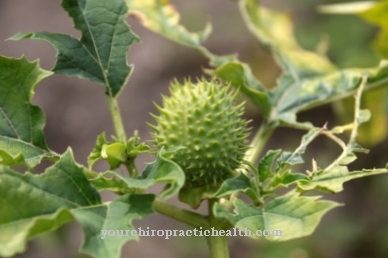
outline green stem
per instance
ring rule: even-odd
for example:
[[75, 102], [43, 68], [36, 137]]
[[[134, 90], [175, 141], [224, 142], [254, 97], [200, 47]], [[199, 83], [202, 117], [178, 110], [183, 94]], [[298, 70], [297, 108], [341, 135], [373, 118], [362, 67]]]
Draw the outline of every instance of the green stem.
[[[227, 236], [206, 236], [207, 245], [208, 245], [210, 253], [210, 257], [213, 258], [229, 258], [229, 251], [228, 240]], [[222, 228], [223, 230], [220, 219], [215, 217], [213, 213], [213, 209], [214, 205], [217, 201], [217, 199], [209, 199], [208, 202], [209, 215], [208, 217], [210, 225], [210, 229], [214, 228], [218, 233]]]
[[159, 213], [179, 221], [187, 224], [195, 228], [201, 228], [206, 229], [210, 228], [207, 220], [206, 217], [200, 214], [183, 209], [180, 208], [170, 204], [157, 200], [155, 200], [153, 204], [153, 209]]
[[109, 96], [107, 98], [112, 118], [116, 136], [119, 140], [125, 144], [126, 144], [127, 139], [126, 135], [121, 116], [120, 112], [116, 98]]
[[250, 145], [251, 148], [246, 152], [244, 160], [252, 164], [254, 164], [258, 159], [262, 151], [266, 145], [274, 129], [273, 127], [268, 127], [266, 123], [264, 121], [263, 123], [259, 129], [256, 133]]

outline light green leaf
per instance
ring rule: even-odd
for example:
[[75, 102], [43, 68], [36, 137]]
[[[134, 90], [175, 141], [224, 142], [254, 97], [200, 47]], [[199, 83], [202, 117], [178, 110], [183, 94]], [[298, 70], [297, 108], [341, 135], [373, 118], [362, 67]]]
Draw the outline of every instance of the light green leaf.
[[[106, 205], [96, 206], [73, 210], [72, 212], [77, 221], [81, 223], [82, 228], [85, 235], [85, 239], [81, 251], [97, 258], [117, 258], [121, 257], [121, 248], [127, 241], [134, 240], [138, 240], [138, 236], [134, 236], [129, 232], [136, 228], [131, 224], [133, 220], [143, 218], [153, 213], [152, 204], [154, 200], [155, 196], [151, 194], [145, 194], [143, 195], [123, 195]], [[112, 229], [115, 233], [115, 236], [109, 236], [108, 234]]]
[[208, 23], [204, 30], [196, 33], [190, 32], [179, 23], [180, 18], [178, 13], [168, 0], [126, 0], [128, 8], [128, 12], [136, 17], [144, 26], [150, 30], [163, 35], [165, 37], [184, 45], [195, 48], [201, 48], [201, 44], [206, 40], [211, 31], [211, 27]]
[[163, 157], [163, 150], [159, 152], [156, 160], [148, 165], [140, 177], [137, 178], [125, 177], [113, 171], [110, 171], [89, 177], [90, 182], [96, 186], [100, 190], [110, 190], [119, 193], [134, 193], [143, 191], [158, 183], [165, 183], [166, 185], [165, 189], [159, 194], [161, 198], [167, 199], [177, 194], [184, 184], [185, 180], [185, 175], [181, 168], [174, 162]]
[[17, 59], [0, 56], [0, 164], [8, 165], [23, 164], [33, 167], [39, 163], [44, 158], [52, 158], [57, 156], [50, 151], [46, 145], [43, 133], [45, 118], [42, 110], [38, 107], [30, 104], [34, 93], [35, 86], [43, 79], [52, 73], [41, 69], [38, 62], [29, 63], [25, 57]]
[[311, 190], [315, 189], [333, 193], [341, 192], [343, 189], [343, 184], [348, 181], [358, 178], [380, 174], [384, 173], [388, 173], [388, 169], [366, 169], [361, 171], [357, 171], [349, 172], [347, 167], [343, 166], [337, 166], [327, 171], [320, 171], [313, 173], [309, 181], [302, 181], [298, 182], [298, 187], [303, 190]]
[[306, 197], [295, 194], [287, 194], [287, 195], [275, 198], [271, 201], [263, 208], [249, 205], [238, 199], [234, 200], [235, 214], [231, 213], [218, 204], [214, 208], [214, 212], [217, 217], [225, 218], [231, 222], [233, 226], [242, 230], [249, 229], [254, 235], [257, 230], [282, 230], [282, 236], [276, 235], [272, 235], [266, 238], [270, 240], [283, 241], [311, 235], [319, 223], [323, 215], [333, 208], [340, 206], [340, 204], [330, 201], [319, 200], [319, 197]]
[[58, 52], [57, 61], [53, 71], [90, 80], [104, 86], [107, 94], [114, 97], [118, 95], [121, 90], [126, 83], [132, 70], [128, 65], [126, 59], [126, 54], [130, 46], [134, 41], [138, 41], [137, 36], [132, 33], [126, 24], [125, 19], [127, 12], [127, 7], [124, 0], [63, 0], [62, 5], [74, 22], [75, 28], [82, 32], [82, 36], [80, 40], [67, 35], [44, 32], [34, 33], [19, 33], [11, 39], [18, 40], [24, 38], [28, 38], [46, 40], [52, 44]]
[[101, 201], [98, 193], [85, 177], [83, 169], [75, 164], [71, 151], [67, 151], [57, 163], [48, 169], [41, 175], [33, 175], [29, 173], [23, 175], [5, 167], [0, 170], [0, 205], [2, 209], [0, 216], [0, 255], [5, 256], [12, 256], [25, 250], [27, 241], [37, 235], [54, 230], [73, 219], [70, 211], [76, 209], [94, 205], [100, 205]]

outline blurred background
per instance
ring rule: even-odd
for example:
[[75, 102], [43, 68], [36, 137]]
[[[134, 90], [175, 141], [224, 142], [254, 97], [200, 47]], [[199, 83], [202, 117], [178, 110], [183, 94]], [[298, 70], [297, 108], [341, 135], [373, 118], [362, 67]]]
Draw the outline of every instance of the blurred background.
[[[236, 237], [230, 239], [231, 257], [347, 258], [356, 257], [388, 257], [388, 174], [374, 177], [359, 179], [346, 183], [344, 192], [334, 195], [324, 195], [329, 199], [344, 203], [345, 206], [331, 211], [326, 215], [312, 236], [282, 243]], [[141, 27], [135, 19], [127, 17], [131, 28], [141, 39], [141, 43], [134, 43], [128, 54], [128, 61], [136, 66], [127, 86], [120, 96], [119, 101], [128, 136], [138, 129], [143, 140], [150, 140], [150, 131], [145, 122], [153, 122], [149, 113], [156, 112], [152, 102], [161, 103], [161, 93], [168, 94], [168, 85], [174, 78], [181, 79], [187, 77], [195, 78], [203, 74], [202, 69], [208, 67], [207, 60], [194, 51], [167, 40]], [[33, 102], [44, 110], [47, 119], [45, 133], [48, 146], [58, 153], [63, 153], [70, 145], [78, 163], [86, 165], [87, 156], [93, 148], [97, 137], [103, 130], [109, 135], [113, 134], [110, 115], [102, 87], [86, 81], [61, 75], [54, 75], [44, 80], [37, 88]], [[266, 0], [262, 4], [281, 10], [287, 10], [295, 21], [295, 33], [301, 45], [308, 49], [314, 49], [323, 38], [329, 43], [328, 57], [340, 67], [375, 67], [381, 57], [373, 47], [372, 42], [378, 30], [357, 17], [348, 15], [339, 16], [318, 14], [317, 5], [332, 3], [336, 1], [312, 0]], [[201, 30], [208, 21], [213, 24], [213, 32], [204, 46], [216, 54], [238, 53], [241, 60], [250, 64], [256, 76], [267, 86], [272, 86], [280, 72], [267, 50], [256, 41], [247, 30], [240, 16], [236, 1], [228, 0], [171, 0], [181, 14], [182, 22], [191, 31]], [[26, 56], [30, 61], [38, 59], [44, 69], [51, 70], [55, 61], [55, 50], [47, 42], [28, 40], [14, 42], [5, 40], [18, 32], [41, 31], [64, 33], [79, 37], [80, 33], [73, 29], [72, 22], [60, 5], [60, 1], [34, 0], [0, 0], [0, 54], [11, 57]], [[139, 243], [133, 242], [126, 244], [123, 249], [122, 257], [208, 257], [205, 240], [198, 237], [172, 238], [168, 240], [156, 237], [142, 237]], [[23, 258], [46, 257], [64, 258], [89, 256], [76, 253], [82, 241], [82, 233], [78, 224], [71, 223], [54, 232], [31, 241], [26, 252], [15, 257]], [[362, 128], [361, 143], [370, 149], [370, 155], [359, 155], [359, 159], [351, 165], [352, 169], [384, 167], [388, 160], [388, 142], [386, 137], [387, 113], [374, 113], [375, 117], [373, 130], [367, 125]], [[341, 116], [353, 105], [350, 99], [321, 107], [300, 114], [299, 121], [310, 121], [319, 127], [328, 121], [329, 127], [346, 122]], [[325, 164], [340, 152], [333, 143], [321, 137], [309, 147], [305, 159], [308, 163], [313, 158]], [[304, 132], [287, 129], [278, 129], [266, 149], [282, 148], [290, 151], [297, 146]], [[141, 222], [135, 222], [135, 226], [149, 227], [153, 229], [183, 229], [187, 227], [160, 215], [153, 215]], [[388, 108], [383, 100], [388, 98], [386, 91], [370, 92], [366, 105], [373, 103], [379, 108], [385, 105], [385, 112]], [[259, 111], [247, 103], [246, 119], [253, 119], [252, 126], [256, 127], [260, 124], [261, 116]], [[153, 158], [145, 156], [137, 164], [142, 167]], [[108, 168], [104, 163], [98, 163], [94, 170], [103, 171]], [[113, 197], [105, 193], [105, 201]], [[43, 164], [38, 168], [42, 171], [47, 164]]]

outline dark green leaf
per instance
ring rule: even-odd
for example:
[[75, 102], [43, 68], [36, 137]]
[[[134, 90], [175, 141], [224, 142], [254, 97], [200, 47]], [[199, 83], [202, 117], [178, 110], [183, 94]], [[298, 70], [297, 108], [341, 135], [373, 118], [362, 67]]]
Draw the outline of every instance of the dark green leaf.
[[27, 38], [46, 40], [52, 44], [58, 52], [57, 61], [53, 70], [57, 73], [61, 73], [87, 79], [105, 86], [107, 94], [114, 97], [118, 95], [121, 90], [126, 83], [132, 70], [128, 65], [126, 59], [126, 54], [131, 44], [139, 39], [130, 31], [125, 21], [127, 11], [127, 7], [124, 0], [63, 0], [62, 5], [73, 20], [75, 28], [82, 32], [82, 36], [80, 40], [67, 35], [57, 34], [44, 32], [34, 33], [20, 33], [11, 38], [15, 40]]
[[256, 187], [252, 179], [248, 178], [245, 174], [241, 173], [236, 177], [225, 180], [222, 184], [218, 191], [215, 193], [214, 198], [218, 198], [233, 194], [234, 193], [238, 192], [242, 192], [253, 199], [254, 200], [258, 200], [259, 194], [256, 189]]
[[259, 163], [258, 169], [258, 173], [260, 182], [264, 182], [268, 179], [273, 177], [274, 176], [274, 172], [272, 170], [272, 166], [277, 156], [280, 154], [281, 150], [271, 150], [266, 153], [266, 154], [261, 160]]
[[43, 157], [51, 158], [57, 156], [50, 151], [46, 145], [43, 133], [45, 121], [44, 115], [41, 109], [31, 104], [32, 99], [35, 87], [43, 78], [48, 77], [51, 73], [40, 68], [38, 62], [30, 63], [24, 57], [16, 59], [0, 56], [0, 164], [8, 165], [23, 164], [33, 167], [39, 163]]

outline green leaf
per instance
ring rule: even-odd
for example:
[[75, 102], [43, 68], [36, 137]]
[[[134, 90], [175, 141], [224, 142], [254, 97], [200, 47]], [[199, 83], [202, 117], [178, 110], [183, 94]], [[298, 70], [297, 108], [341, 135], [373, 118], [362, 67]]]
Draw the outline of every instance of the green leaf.
[[43, 130], [45, 122], [44, 114], [40, 108], [31, 104], [34, 93], [35, 86], [43, 79], [51, 75], [51, 73], [40, 68], [38, 61], [31, 63], [24, 57], [17, 59], [0, 56], [0, 164], [8, 165], [23, 164], [33, 167], [39, 163], [44, 158], [52, 158], [57, 156], [49, 150], [44, 139]]
[[259, 40], [273, 49], [275, 55], [283, 69], [296, 78], [302, 78], [325, 74], [335, 71], [335, 67], [327, 60], [327, 58], [314, 52], [304, 50], [299, 45], [294, 37], [292, 23], [287, 14], [269, 9], [259, 5], [257, 0], [240, 0], [239, 3], [241, 13], [248, 28]]
[[70, 211], [76, 209], [94, 205], [100, 205], [101, 201], [98, 193], [85, 177], [83, 168], [77, 166], [73, 158], [70, 149], [61, 158], [58, 162], [51, 167], [47, 169], [45, 173], [41, 175], [33, 175], [29, 173], [23, 175], [5, 167], [0, 170], [0, 203], [2, 210], [0, 217], [0, 255], [11, 256], [25, 250], [27, 240], [37, 235], [56, 229], [73, 218]]
[[255, 185], [253, 181], [248, 177], [244, 174], [242, 173], [235, 177], [231, 178], [224, 181], [218, 191], [214, 194], [213, 198], [218, 198], [230, 195], [237, 192], [242, 192], [254, 200], [258, 200], [258, 193]]
[[[123, 195], [106, 205], [96, 206], [73, 210], [72, 212], [77, 221], [81, 223], [82, 228], [85, 235], [85, 239], [81, 251], [98, 258], [119, 258], [121, 253], [121, 248], [127, 241], [134, 240], [138, 240], [138, 236], [132, 236], [130, 231], [136, 229], [132, 224], [133, 220], [143, 218], [153, 213], [152, 204], [154, 200], [155, 196], [151, 194], [146, 194], [144, 195]], [[109, 236], [108, 234], [110, 230], [114, 230], [116, 236]], [[104, 236], [103, 231], [106, 232]]]
[[315, 189], [333, 193], [341, 192], [343, 189], [343, 184], [348, 181], [358, 178], [380, 174], [384, 173], [388, 173], [388, 169], [366, 169], [361, 171], [357, 171], [349, 172], [348, 168], [344, 166], [337, 166], [327, 171], [319, 171], [312, 174], [309, 181], [302, 181], [298, 182], [298, 187], [303, 190], [311, 190]]
[[303, 136], [300, 144], [294, 152], [283, 152], [277, 161], [278, 165], [277, 169], [277, 172], [286, 170], [289, 166], [294, 166], [292, 165], [300, 164], [304, 162], [301, 155], [305, 152], [307, 146], [320, 134], [321, 130], [320, 128], [315, 128], [313, 129], [312, 129], [307, 133]]
[[[158, 155], [155, 162], [148, 164], [141, 176], [137, 178], [125, 177], [113, 171], [107, 171], [89, 179], [91, 183], [95, 185], [100, 190], [110, 190], [119, 193], [136, 193], [149, 188], [155, 184], [160, 183], [165, 183], [166, 185], [165, 189], [159, 194], [161, 198], [168, 199], [178, 193], [183, 186], [185, 181], [185, 175], [181, 168], [174, 162], [168, 159], [163, 156], [163, 150], [161, 150]], [[112, 176], [109, 178], [106, 176]]]
[[285, 171], [287, 172], [280, 174], [282, 175], [277, 175], [272, 179], [270, 183], [267, 187], [271, 191], [279, 187], [286, 187], [294, 183], [303, 182], [307, 182], [309, 181], [309, 177], [307, 175], [300, 173], [293, 173], [290, 171]]
[[229, 83], [234, 87], [241, 91], [246, 96], [262, 111], [265, 118], [267, 118], [271, 111], [271, 105], [269, 100], [267, 91], [261, 83], [256, 79], [252, 73], [251, 68], [246, 64], [241, 62], [236, 58], [229, 60], [225, 60], [220, 57], [213, 56], [211, 60], [212, 65], [218, 67], [211, 73], [217, 76], [221, 79]]
[[57, 61], [53, 70], [57, 73], [62, 73], [71, 76], [78, 76], [105, 86], [107, 94], [114, 97], [118, 95], [121, 90], [126, 83], [133, 68], [127, 65], [126, 54], [130, 46], [134, 41], [138, 41], [137, 36], [132, 33], [125, 21], [127, 11], [127, 7], [124, 0], [63, 0], [62, 5], [74, 22], [75, 28], [82, 32], [82, 36], [80, 40], [67, 35], [44, 32], [34, 33], [19, 33], [11, 39], [18, 40], [24, 38], [28, 38], [46, 40], [52, 44], [58, 52]]
[[330, 201], [319, 200], [319, 197], [306, 197], [295, 194], [287, 194], [287, 195], [275, 198], [271, 201], [263, 208], [249, 205], [238, 199], [234, 201], [235, 210], [234, 214], [226, 210], [221, 205], [216, 204], [213, 211], [217, 217], [225, 218], [231, 222], [234, 226], [242, 230], [249, 229], [254, 235], [257, 230], [282, 230], [282, 236], [273, 236], [265, 237], [270, 240], [283, 241], [311, 235], [319, 223], [323, 215], [330, 210], [336, 207], [340, 206], [340, 204]]
[[259, 181], [263, 183], [264, 182], [268, 179], [272, 178], [274, 175], [274, 171], [272, 170], [272, 166], [276, 158], [280, 154], [281, 150], [279, 149], [277, 150], [269, 150], [259, 163], [258, 168], [258, 173]]
[[137, 18], [144, 26], [150, 30], [160, 34], [169, 39], [190, 47], [197, 48], [201, 48], [201, 44], [206, 40], [211, 31], [211, 27], [208, 23], [203, 31], [196, 33], [190, 32], [179, 23], [180, 18], [178, 13], [168, 0], [126, 0], [128, 8], [128, 12]]

